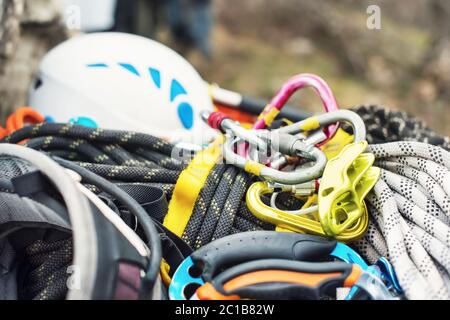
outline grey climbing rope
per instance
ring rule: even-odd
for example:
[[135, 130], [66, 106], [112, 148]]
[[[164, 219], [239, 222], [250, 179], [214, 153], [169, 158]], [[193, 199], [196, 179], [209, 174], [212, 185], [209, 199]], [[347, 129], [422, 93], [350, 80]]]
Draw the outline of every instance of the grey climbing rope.
[[377, 159], [376, 165], [382, 168], [380, 179], [367, 198], [368, 206], [371, 216], [371, 222], [368, 233], [356, 245], [365, 258], [370, 261], [387, 254], [396, 271], [401, 285], [408, 299], [450, 299], [450, 289], [449, 284], [450, 268], [450, 153], [439, 147], [419, 142], [392, 142], [387, 144], [370, 145], [367, 151], [373, 153]]

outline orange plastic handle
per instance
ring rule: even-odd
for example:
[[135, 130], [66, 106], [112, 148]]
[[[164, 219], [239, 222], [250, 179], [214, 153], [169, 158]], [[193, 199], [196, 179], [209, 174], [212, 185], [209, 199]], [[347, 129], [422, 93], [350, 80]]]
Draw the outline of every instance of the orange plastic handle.
[[42, 123], [45, 121], [45, 118], [37, 111], [29, 107], [22, 107], [18, 109], [7, 118], [6, 124], [6, 128], [0, 127], [0, 138], [4, 138], [5, 136], [9, 135], [15, 131], [21, 129], [26, 125]]
[[[242, 288], [258, 284], [279, 282], [297, 284], [315, 288], [326, 282], [340, 276], [342, 273], [338, 272], [322, 273], [316, 273], [318, 274], [281, 270], [264, 270], [246, 273], [233, 279], [224, 284], [223, 289], [229, 292]], [[237, 300], [241, 298], [237, 295], [233, 294], [228, 296], [223, 294], [216, 290], [214, 286], [210, 283], [206, 283], [196, 291], [197, 297], [201, 300]], [[346, 277], [343, 283], [344, 287], [351, 287], [356, 283], [360, 276], [362, 271], [357, 265], [353, 265], [351, 273]]]
[[243, 275], [231, 280], [224, 285], [224, 289], [227, 291], [232, 291], [240, 288], [263, 283], [278, 282], [304, 285], [314, 287], [327, 280], [327, 279], [334, 278], [340, 275], [340, 273], [318, 274], [313, 274], [293, 271], [275, 270], [266, 270], [262, 271], [256, 271]]

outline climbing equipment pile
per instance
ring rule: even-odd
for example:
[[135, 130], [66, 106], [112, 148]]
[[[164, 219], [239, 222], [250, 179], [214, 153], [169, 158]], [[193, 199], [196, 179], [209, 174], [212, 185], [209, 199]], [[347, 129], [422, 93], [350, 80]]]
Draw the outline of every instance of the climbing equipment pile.
[[[439, 147], [424, 143], [401, 141], [367, 146], [365, 127], [352, 118], [350, 111], [346, 117], [336, 111], [308, 119], [269, 132], [260, 131], [271, 124], [290, 95], [297, 89], [306, 85], [312, 86], [319, 94], [328, 112], [336, 105], [331, 92], [324, 82], [314, 76], [306, 74], [294, 77], [284, 86], [263, 112], [253, 127], [253, 131], [244, 131], [224, 115], [207, 113], [204, 117], [212, 127], [228, 133], [228, 142], [224, 143], [224, 157], [227, 161], [262, 179], [250, 187], [247, 193], [247, 204], [251, 212], [261, 220], [277, 225], [278, 229], [324, 236], [347, 242], [358, 240], [366, 233], [363, 239], [356, 241], [355, 245], [369, 262], [374, 263], [384, 256], [388, 256], [397, 273], [405, 296], [412, 299], [449, 299], [448, 262], [450, 255], [448, 239], [450, 235], [448, 206], [449, 168], [450, 153]], [[376, 117], [372, 117], [368, 125], [373, 141], [379, 141], [384, 136], [386, 141], [395, 140], [404, 136], [405, 140], [420, 140], [448, 147], [448, 139], [439, 137], [422, 124], [408, 118], [402, 120], [398, 112], [383, 129], [381, 121], [389, 119], [389, 114], [375, 110]], [[327, 162], [325, 169], [318, 147], [327, 137], [328, 126], [339, 121], [350, 123], [353, 129], [354, 142], [344, 147], [339, 154]], [[297, 196], [317, 194], [317, 205], [294, 210], [280, 210], [277, 206], [277, 195], [281, 192], [289, 192]], [[279, 171], [280, 165], [292, 165], [287, 158], [296, 156], [306, 158], [313, 163], [305, 168], [300, 165], [291, 170]], [[325, 129], [321, 137], [312, 135], [300, 137], [294, 135], [317, 129]], [[272, 193], [270, 205], [265, 204], [261, 196]], [[365, 202], [366, 197], [369, 206], [370, 220]], [[360, 108], [361, 114], [368, 113], [368, 109]], [[266, 150], [275, 146], [276, 152]]]
[[[0, 150], [2, 173], [0, 199], [0, 265], [6, 270], [0, 277], [0, 293], [5, 298], [41, 299], [133, 299], [296, 299], [450, 299], [450, 165], [449, 138], [440, 137], [414, 118], [373, 106], [340, 110], [332, 92], [324, 80], [312, 74], [300, 74], [290, 79], [264, 109], [253, 126], [245, 126], [223, 113], [206, 111], [198, 115], [220, 135], [206, 147], [187, 148], [144, 133], [112, 130], [70, 123], [53, 123], [37, 116], [5, 131]], [[324, 105], [325, 113], [293, 121], [278, 116], [291, 95], [307, 86], [315, 89]], [[93, 271], [82, 274], [81, 289], [68, 285], [75, 277], [66, 268], [85, 264]]]

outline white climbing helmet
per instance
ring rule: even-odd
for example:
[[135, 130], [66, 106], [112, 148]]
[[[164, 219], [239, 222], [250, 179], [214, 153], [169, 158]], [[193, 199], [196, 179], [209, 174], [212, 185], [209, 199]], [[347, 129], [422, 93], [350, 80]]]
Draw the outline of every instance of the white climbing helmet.
[[120, 33], [94, 33], [75, 37], [61, 44], [49, 52], [41, 63], [38, 74], [29, 96], [29, 105], [43, 114], [52, 118], [57, 122], [64, 122], [73, 117], [88, 117], [95, 121], [101, 128], [126, 130], [144, 132], [168, 139], [173, 142], [193, 142], [199, 144], [210, 141], [214, 134], [201, 120], [200, 115], [201, 110], [214, 110], [207, 86], [194, 68], [181, 56], [169, 48], [155, 41], [143, 37]]

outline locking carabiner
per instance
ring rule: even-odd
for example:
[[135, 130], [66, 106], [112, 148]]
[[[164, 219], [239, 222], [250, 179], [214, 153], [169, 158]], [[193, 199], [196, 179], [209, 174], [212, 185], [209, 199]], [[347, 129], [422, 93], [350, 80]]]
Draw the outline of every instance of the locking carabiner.
[[290, 136], [290, 140], [279, 140], [284, 151], [289, 151], [294, 154], [298, 152], [303, 154], [307, 153], [314, 161], [314, 166], [304, 167], [299, 170], [292, 172], [281, 171], [264, 165], [251, 159], [247, 159], [242, 156], [235, 153], [234, 149], [235, 141], [231, 140], [226, 141], [223, 145], [223, 155], [227, 163], [228, 164], [232, 164], [248, 172], [264, 179], [268, 181], [277, 182], [289, 185], [294, 185], [313, 180], [319, 177], [322, 173], [326, 164], [327, 159], [324, 153], [316, 147], [311, 145], [307, 145], [300, 139]]
[[243, 128], [240, 124], [221, 112], [201, 111], [200, 115], [203, 121], [207, 123], [212, 129], [220, 130], [223, 134], [227, 134], [231, 133], [232, 135], [241, 139], [253, 145], [257, 146], [260, 151], [265, 152], [267, 149], [267, 143], [260, 138], [250, 130]]
[[263, 130], [253, 132], [259, 137], [268, 142], [277, 151], [284, 155], [299, 156], [308, 158], [314, 161], [314, 165], [310, 167], [304, 167], [293, 172], [288, 172], [277, 170], [246, 158], [234, 151], [234, 145], [235, 141], [229, 141], [224, 144], [224, 157], [228, 163], [233, 164], [255, 175], [272, 182], [277, 182], [292, 185], [310, 181], [320, 177], [327, 161], [325, 154], [314, 145], [305, 142], [305, 140], [294, 135], [304, 131], [317, 130], [324, 126], [339, 122], [348, 122], [354, 129], [354, 142], [365, 141], [366, 135], [366, 130], [363, 120], [354, 112], [347, 110], [341, 110], [324, 114], [272, 131]]
[[[331, 112], [339, 110], [336, 100], [332, 91], [326, 82], [321, 78], [313, 74], [300, 74], [293, 77], [283, 86], [271, 101], [265, 108], [259, 117], [253, 128], [256, 129], [263, 129], [270, 125], [279, 113], [291, 96], [298, 90], [307, 87], [311, 87], [315, 89], [323, 103], [324, 107], [327, 112]], [[336, 132], [338, 124], [330, 124], [324, 131], [327, 139], [323, 143], [330, 139]]]
[[364, 122], [360, 116], [356, 113], [352, 111], [348, 110], [341, 110], [333, 112], [326, 113], [316, 116], [314, 116], [304, 120], [282, 128], [276, 130], [282, 133], [295, 134], [301, 132], [306, 132], [319, 129], [324, 126], [332, 124], [338, 122], [345, 122], [351, 125], [353, 129], [354, 142], [365, 141], [366, 139], [366, 130]]

